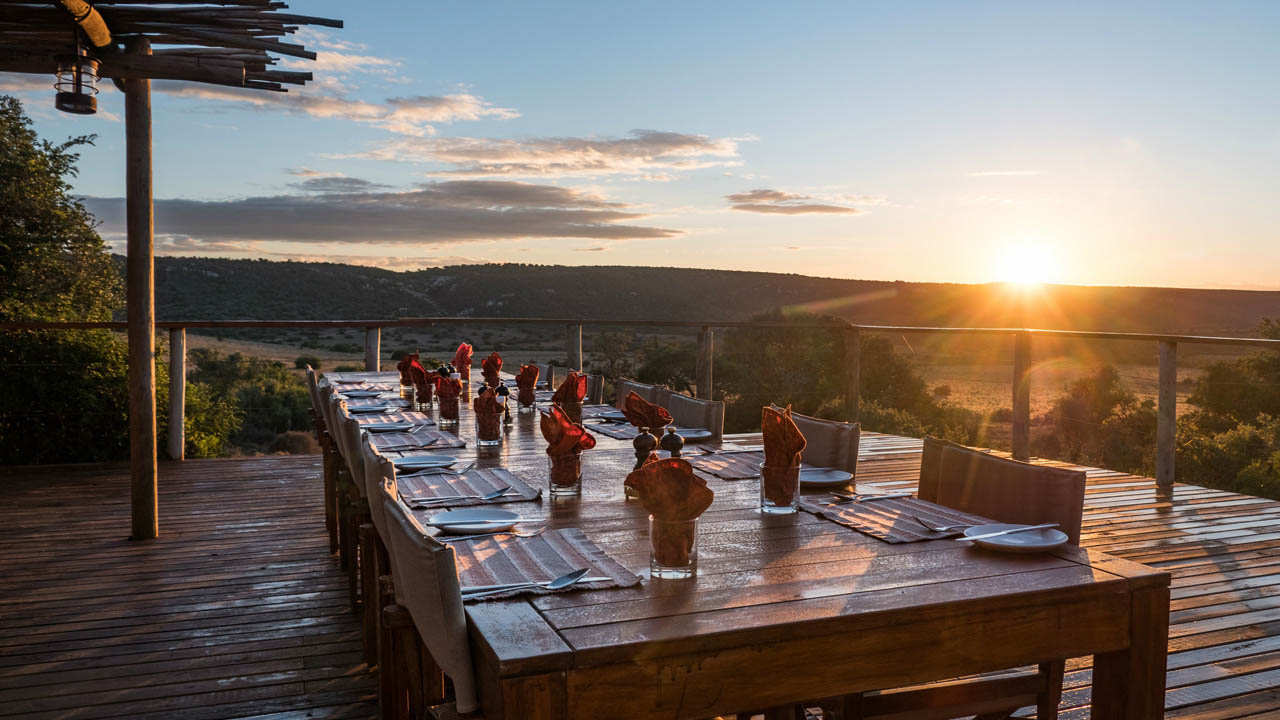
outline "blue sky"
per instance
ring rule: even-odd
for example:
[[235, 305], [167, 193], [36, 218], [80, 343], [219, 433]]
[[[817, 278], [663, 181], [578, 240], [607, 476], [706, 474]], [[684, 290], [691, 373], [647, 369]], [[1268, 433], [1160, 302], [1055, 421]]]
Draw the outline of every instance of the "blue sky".
[[[237, 257], [324, 258], [402, 268], [476, 261], [699, 266], [862, 278], [978, 282], [1019, 278], [1076, 283], [1278, 288], [1280, 279], [1280, 3], [1077, 2], [721, 3], [358, 3], [297, 0], [292, 11], [345, 19], [347, 28], [303, 35], [322, 56], [312, 66], [317, 82], [288, 96], [157, 83], [154, 105], [157, 213], [162, 253]], [[117, 241], [123, 180], [122, 102], [114, 89], [103, 90], [101, 115], [88, 119], [56, 114], [43, 77], [0, 75], [0, 91], [19, 95], [46, 137], [97, 132], [99, 145], [84, 152], [76, 188], [104, 221], [104, 237]]]

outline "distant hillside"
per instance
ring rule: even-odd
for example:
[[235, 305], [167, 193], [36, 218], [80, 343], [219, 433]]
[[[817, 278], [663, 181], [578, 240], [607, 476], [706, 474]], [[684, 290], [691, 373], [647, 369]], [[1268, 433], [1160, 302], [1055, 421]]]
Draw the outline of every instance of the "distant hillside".
[[1238, 335], [1251, 335], [1263, 317], [1280, 317], [1280, 292], [1150, 288], [1054, 286], [1024, 296], [1004, 286], [846, 280], [770, 273], [664, 268], [531, 266], [515, 264], [464, 266], [408, 272], [335, 264], [161, 257], [156, 260], [157, 310], [159, 319], [381, 319], [405, 316], [477, 316], [702, 319], [740, 320], [775, 308], [802, 306], [868, 324], [1007, 326]]

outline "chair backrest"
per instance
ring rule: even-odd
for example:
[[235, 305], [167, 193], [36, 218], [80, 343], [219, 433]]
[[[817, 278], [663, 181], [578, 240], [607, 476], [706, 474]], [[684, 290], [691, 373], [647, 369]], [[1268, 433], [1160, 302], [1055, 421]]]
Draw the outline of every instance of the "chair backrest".
[[539, 365], [539, 383], [546, 383], [547, 387], [553, 390], [558, 387], [558, 381], [563, 379], [566, 374], [562, 372], [558, 379], [556, 376], [556, 367], [549, 363], [544, 365]]
[[587, 386], [585, 401], [586, 404], [599, 404], [603, 402], [604, 376], [600, 374], [588, 375]]
[[305, 370], [308, 388], [312, 406], [313, 414], [319, 423], [324, 423], [325, 419], [325, 415], [318, 387], [316, 371], [307, 363]]
[[392, 561], [392, 574], [397, 602], [406, 608], [431, 656], [453, 682], [457, 707], [460, 714], [477, 710], [475, 681], [466, 622], [453, 548], [428, 537], [400, 503], [384, 490], [381, 495], [387, 527], [386, 541]]
[[923, 441], [923, 446], [920, 473], [918, 483], [918, 498], [933, 502], [938, 502], [942, 462], [942, 452], [944, 448], [951, 447], [965, 449], [965, 447], [949, 441], [926, 436]]
[[366, 497], [363, 466], [364, 456], [361, 450], [362, 440], [362, 431], [358, 422], [345, 410], [345, 406], [339, 406], [335, 411], [338, 424], [338, 434], [341, 438], [341, 444], [346, 462], [352, 478], [361, 496]]
[[379, 453], [373, 444], [370, 436], [366, 434], [361, 446], [364, 475], [363, 482], [373, 524], [378, 535], [386, 545], [387, 529], [383, 503], [378, 501], [384, 492], [394, 497], [398, 496], [397, 483], [395, 467], [392, 461]]
[[860, 424], [821, 419], [793, 412], [792, 416], [794, 421], [806, 440], [806, 446], [802, 453], [802, 461], [809, 466], [836, 468], [855, 474], [857, 465], [860, 440]]
[[958, 446], [945, 446], [941, 450], [937, 503], [1002, 522], [1034, 524], [1057, 522], [1072, 544], [1078, 546], [1081, 528], [1086, 476], [1085, 472], [1021, 462]]
[[665, 405], [677, 426], [692, 428], [704, 428], [711, 431], [715, 440], [722, 439], [724, 420], [724, 403], [720, 401], [704, 400], [673, 392], [667, 396]]
[[619, 409], [623, 408], [625, 399], [630, 392], [635, 392], [647, 401], [661, 405], [660, 391], [665, 390], [659, 386], [642, 383], [628, 379], [619, 379], [616, 386], [616, 393], [615, 406]]

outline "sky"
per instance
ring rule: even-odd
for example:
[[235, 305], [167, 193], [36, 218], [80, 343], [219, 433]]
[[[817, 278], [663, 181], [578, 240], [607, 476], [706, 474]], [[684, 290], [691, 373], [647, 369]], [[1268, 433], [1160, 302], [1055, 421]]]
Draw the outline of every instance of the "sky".
[[[400, 269], [478, 262], [652, 265], [772, 271], [845, 278], [957, 282], [1032, 281], [1090, 284], [1280, 289], [1280, 2], [1082, 2], [708, 3], [350, 2], [294, 0], [290, 11], [343, 19], [345, 29], [304, 30], [294, 38], [320, 53], [316, 62], [281, 57], [281, 67], [314, 71], [314, 82], [286, 95], [160, 80], [153, 83], [157, 250], [161, 254], [351, 262]], [[39, 133], [51, 139], [96, 132], [97, 145], [84, 149], [74, 189], [102, 221], [103, 238], [123, 248], [124, 138], [122, 95], [104, 82], [98, 115], [87, 118], [56, 112], [49, 77], [0, 73], [0, 91], [23, 99]]]

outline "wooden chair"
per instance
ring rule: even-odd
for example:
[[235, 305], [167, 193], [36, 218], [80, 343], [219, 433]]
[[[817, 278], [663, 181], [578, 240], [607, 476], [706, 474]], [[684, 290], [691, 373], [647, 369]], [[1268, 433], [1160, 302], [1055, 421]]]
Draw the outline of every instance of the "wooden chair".
[[584, 401], [585, 404], [600, 404], [603, 402], [604, 382], [604, 376], [600, 374], [590, 374], [588, 377], [586, 395]]
[[372, 524], [365, 486], [364, 458], [361, 447], [363, 433], [357, 421], [347, 412], [345, 401], [335, 396], [331, 399], [332, 411], [335, 421], [335, 435], [341, 450], [347, 475], [339, 478], [339, 517], [347, 561], [346, 567], [353, 612], [361, 612], [363, 604], [360, 538], [363, 526]]
[[664, 405], [672, 415], [673, 421], [677, 426], [689, 428], [704, 428], [712, 432], [712, 441], [722, 440], [724, 421], [724, 402], [699, 399], [673, 392], [668, 394]]
[[380, 630], [383, 603], [379, 600], [379, 590], [382, 577], [391, 575], [391, 566], [385, 539], [389, 533], [383, 502], [378, 501], [384, 493], [398, 497], [396, 474], [393, 462], [379, 453], [367, 432], [362, 437], [361, 448], [365, 497], [371, 499], [368, 503], [371, 524], [360, 527], [360, 580], [365, 658], [371, 665], [377, 662], [377, 647]]
[[335, 454], [330, 445], [323, 399], [320, 392], [316, 371], [308, 364], [305, 368], [311, 405], [315, 437], [322, 451], [322, 485], [324, 497], [325, 519], [326, 530], [329, 540], [330, 554], [338, 551], [338, 535], [336, 481], [336, 469], [333, 465], [336, 460]]
[[792, 418], [806, 440], [806, 447], [802, 454], [802, 461], [809, 466], [841, 469], [856, 475], [856, 471], [860, 441], [860, 424], [817, 418], [793, 412]]
[[[1036, 524], [1056, 521], [1072, 545], [1078, 545], [1081, 529], [1085, 484], [1085, 472], [1025, 463], [941, 441], [926, 439], [921, 471], [920, 497], [937, 503], [1002, 522]], [[1015, 710], [1034, 704], [1039, 720], [1056, 720], [1061, 696], [1065, 660], [1052, 657], [1033, 670], [1014, 669], [1005, 672], [905, 688], [863, 693], [843, 698], [846, 720], [939, 720], [976, 715], [977, 720], [995, 720], [1010, 717]]]
[[[391, 670], [389, 700], [393, 710], [410, 704], [409, 717], [422, 717], [412, 707], [414, 697], [422, 697], [425, 705], [433, 705], [445, 699], [441, 672], [451, 680], [456, 710], [462, 713], [475, 712], [478, 705], [468, 632], [453, 548], [428, 536], [395, 497], [383, 491], [381, 500], [384, 504], [393, 576], [392, 584], [395, 603], [384, 610], [384, 625], [392, 635], [386, 644], [389, 652], [408, 647], [408, 652], [379, 661], [383, 672]], [[415, 640], [404, 637], [410, 628], [415, 630], [421, 653], [412, 651]], [[413, 686], [425, 677], [426, 688], [420, 692]], [[385, 705], [382, 717], [401, 718], [397, 713], [388, 713]], [[404, 627], [406, 617], [412, 623], [408, 630]]]
[[656, 385], [641, 383], [637, 381], [623, 378], [618, 380], [616, 387], [615, 407], [622, 409], [626, 398], [630, 392], [635, 392], [648, 402], [660, 404], [666, 397], [660, 397], [666, 389]]

